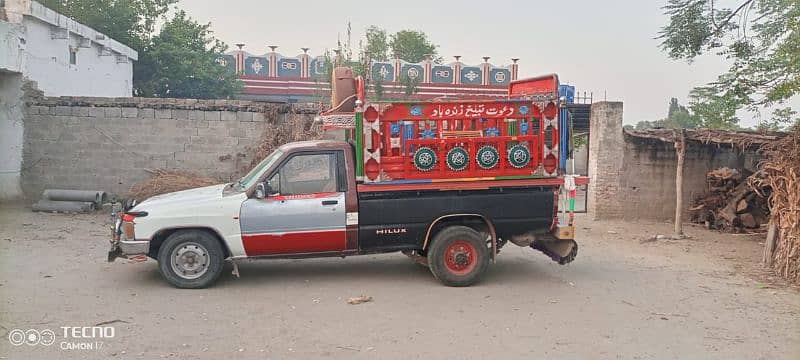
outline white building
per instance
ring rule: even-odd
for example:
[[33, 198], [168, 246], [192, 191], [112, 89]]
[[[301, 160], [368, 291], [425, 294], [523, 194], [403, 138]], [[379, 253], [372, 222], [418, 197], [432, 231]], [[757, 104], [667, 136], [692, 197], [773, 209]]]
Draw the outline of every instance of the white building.
[[0, 0], [0, 200], [19, 197], [22, 193], [19, 185], [22, 156], [23, 125], [22, 120], [24, 108], [22, 85], [27, 79], [35, 82], [38, 89], [43, 91], [45, 96], [132, 97], [132, 84], [133, 62], [139, 57], [136, 51], [92, 29], [31, 0]]
[[0, 62], [0, 70], [20, 73], [27, 78], [37, 83], [37, 87], [47, 96], [74, 96], [127, 97], [132, 95], [132, 65], [138, 56], [136, 51], [90, 28], [52, 10], [34, 1], [26, 0], [0, 0], [0, 4], [5, 4], [0, 10], [0, 40], [3, 53]]

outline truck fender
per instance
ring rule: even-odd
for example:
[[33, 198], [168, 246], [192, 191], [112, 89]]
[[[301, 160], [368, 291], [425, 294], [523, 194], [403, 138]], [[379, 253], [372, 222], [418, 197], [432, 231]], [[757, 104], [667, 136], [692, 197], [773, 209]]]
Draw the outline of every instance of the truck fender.
[[494, 262], [497, 252], [497, 237], [494, 225], [488, 218], [480, 214], [470, 213], [460, 213], [458, 214], [450, 214], [441, 216], [437, 218], [428, 226], [423, 243], [423, 250], [427, 249], [431, 238], [431, 232], [434, 226], [439, 222], [445, 219], [457, 217], [468, 218], [478, 218], [484, 222], [488, 229], [492, 244], [491, 258]]
[[[226, 257], [230, 257], [231, 253], [230, 249], [224, 238], [217, 229], [207, 226], [178, 226], [174, 227], [170, 227], [157, 230], [150, 240], [151, 244], [155, 245], [155, 249], [159, 248], [169, 235], [177, 231], [186, 230], [195, 230], [206, 231], [216, 238], [222, 247]], [[151, 249], [154, 249], [152, 245]]]

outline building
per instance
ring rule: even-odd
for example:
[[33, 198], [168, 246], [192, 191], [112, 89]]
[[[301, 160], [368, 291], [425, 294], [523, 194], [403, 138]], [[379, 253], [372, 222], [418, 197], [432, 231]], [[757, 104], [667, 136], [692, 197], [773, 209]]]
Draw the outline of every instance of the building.
[[[445, 97], [477, 97], [494, 98], [507, 96], [509, 83], [518, 78], [518, 59], [511, 59], [512, 64], [500, 66], [489, 63], [489, 57], [483, 57], [484, 62], [476, 65], [470, 65], [460, 62], [460, 56], [455, 56], [453, 62], [440, 64], [428, 58], [418, 63], [407, 62], [401, 59], [386, 61], [371, 61], [368, 75], [369, 91], [376, 91], [376, 86], [382, 87], [383, 99], [404, 99], [427, 100]], [[328, 66], [330, 61], [336, 62], [336, 56], [330, 60], [323, 56], [312, 56], [308, 54], [308, 48], [300, 48], [304, 52], [296, 56], [285, 56], [275, 51], [278, 46], [271, 46], [267, 53], [258, 55], [242, 50], [244, 44], [237, 44], [239, 49], [219, 56], [217, 62], [237, 73], [244, 85], [240, 98], [250, 100], [286, 102], [314, 102], [329, 98], [330, 90]], [[405, 95], [406, 87], [401, 80], [405, 78], [415, 83], [413, 94]]]
[[34, 1], [26, 0], [0, 0], [0, 40], [3, 51], [0, 60], [0, 70], [6, 72], [21, 73], [24, 77], [37, 83], [37, 87], [47, 96], [73, 96], [128, 97], [132, 95], [132, 81], [133, 63], [138, 57], [137, 52], [111, 38], [52, 10]]
[[24, 109], [23, 85], [30, 80], [47, 96], [131, 97], [132, 93], [133, 62], [138, 58], [137, 52], [111, 38], [31, 0], [0, 0], [0, 200], [18, 197], [22, 194], [19, 183], [22, 154], [23, 125], [21, 120]]

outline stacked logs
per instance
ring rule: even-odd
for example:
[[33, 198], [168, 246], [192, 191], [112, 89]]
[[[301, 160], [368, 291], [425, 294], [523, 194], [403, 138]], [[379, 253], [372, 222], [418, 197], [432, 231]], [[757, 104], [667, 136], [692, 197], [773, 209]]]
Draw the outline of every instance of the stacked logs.
[[744, 174], [741, 170], [724, 167], [709, 171], [706, 176], [707, 182], [707, 192], [695, 198], [690, 209], [690, 220], [695, 223], [704, 224], [707, 228], [733, 232], [753, 231], [747, 229], [756, 229], [769, 220], [769, 211], [766, 198], [753, 191], [746, 181], [749, 174]]

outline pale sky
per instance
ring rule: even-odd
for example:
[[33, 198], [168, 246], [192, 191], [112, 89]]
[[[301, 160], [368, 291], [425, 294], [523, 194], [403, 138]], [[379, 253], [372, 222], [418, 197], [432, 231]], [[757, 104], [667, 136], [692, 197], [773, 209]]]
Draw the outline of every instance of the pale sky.
[[[511, 58], [520, 58], [520, 78], [556, 72], [562, 82], [574, 85], [579, 92], [593, 92], [595, 101], [606, 99], [624, 101], [624, 123], [665, 118], [670, 97], [677, 97], [684, 105], [691, 88], [715, 79], [727, 67], [721, 60], [710, 56], [699, 59], [692, 64], [669, 59], [658, 47], [657, 33], [667, 20], [661, 9], [666, 0], [625, 0], [515, 1], [503, 0], [481, 1], [365, 1], [345, 0], [331, 1], [183, 0], [177, 5], [201, 23], [211, 22], [216, 36], [234, 48], [234, 43], [246, 43], [245, 50], [258, 54], [266, 53], [269, 45], [279, 45], [278, 52], [289, 57], [301, 53], [300, 47], [309, 47], [313, 56], [336, 46], [337, 33], [344, 37], [348, 21], [352, 23], [354, 50], [366, 27], [375, 24], [391, 32], [404, 29], [423, 30], [438, 47], [439, 54], [449, 63], [454, 55], [462, 55], [461, 61], [470, 64], [482, 63], [482, 56], [491, 56], [491, 62], [497, 65], [509, 64]], [[751, 126], [756, 121], [745, 114], [740, 125]]]

